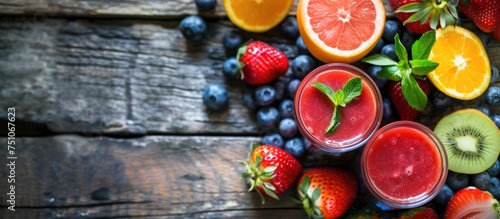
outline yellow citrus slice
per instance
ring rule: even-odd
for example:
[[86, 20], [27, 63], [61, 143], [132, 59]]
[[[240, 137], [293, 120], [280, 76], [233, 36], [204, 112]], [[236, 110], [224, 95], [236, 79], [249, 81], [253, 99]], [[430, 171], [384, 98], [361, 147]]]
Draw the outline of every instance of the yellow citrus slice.
[[283, 21], [290, 11], [294, 1], [292, 0], [223, 0], [224, 9], [231, 22], [240, 28], [247, 31], [256, 33], [268, 31]]
[[439, 28], [436, 32], [436, 41], [429, 55], [429, 60], [439, 63], [439, 66], [433, 71], [428, 74], [428, 77], [437, 89], [451, 97], [462, 100], [470, 100], [480, 96], [488, 88], [491, 76], [490, 62], [486, 51], [479, 37], [472, 32], [460, 26], [449, 25], [444, 28]]
[[384, 5], [381, 0], [300, 0], [297, 9], [297, 21], [300, 33], [306, 46], [310, 51], [313, 56], [326, 63], [337, 62], [353, 63], [359, 60], [371, 51], [375, 46], [381, 37], [383, 32], [386, 17]]

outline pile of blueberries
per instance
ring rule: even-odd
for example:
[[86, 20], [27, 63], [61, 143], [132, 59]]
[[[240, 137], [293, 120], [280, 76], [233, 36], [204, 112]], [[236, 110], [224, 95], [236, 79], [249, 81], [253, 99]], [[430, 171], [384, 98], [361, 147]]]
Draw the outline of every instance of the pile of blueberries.
[[[263, 133], [263, 143], [276, 145], [284, 148], [296, 157], [300, 157], [309, 143], [299, 134], [293, 115], [293, 99], [296, 89], [306, 74], [323, 63], [313, 57], [307, 49], [299, 33], [296, 18], [290, 15], [279, 25], [284, 38], [294, 41], [299, 54], [290, 61], [290, 68], [286, 74], [273, 83], [256, 87], [251, 87], [244, 95], [244, 102], [246, 106], [256, 112], [256, 120]], [[412, 45], [419, 36], [407, 31], [399, 20], [390, 19], [385, 22], [384, 32], [380, 40], [370, 54], [379, 53], [390, 57], [397, 61], [394, 45], [394, 37], [397, 33], [408, 52]], [[237, 48], [247, 40], [242, 31], [233, 29], [226, 32], [222, 40], [228, 58], [224, 61], [222, 73], [228, 80], [238, 80], [238, 61], [236, 57]], [[500, 114], [491, 112], [490, 108], [500, 106], [500, 86], [493, 84], [498, 80], [499, 72], [497, 66], [491, 65], [492, 76], [490, 86], [485, 93], [484, 101], [476, 107], [487, 115], [500, 127]], [[197, 15], [185, 16], [180, 23], [179, 30], [187, 40], [195, 42], [203, 39], [207, 31], [207, 25], [203, 18]], [[227, 107], [228, 95], [226, 88], [221, 84], [208, 84], [205, 89], [203, 95], [203, 100], [208, 109], [217, 111]], [[372, 77], [383, 94], [384, 110], [383, 119], [388, 120], [395, 119], [392, 104], [388, 97], [384, 93], [384, 88], [387, 84], [387, 79], [377, 77], [382, 67], [361, 63], [353, 63], [364, 70]], [[429, 99], [435, 110], [445, 109], [453, 103], [454, 99], [444, 94], [437, 89], [433, 89]], [[196, 6], [200, 12], [205, 12], [215, 10], [217, 0], [195, 0]], [[487, 50], [490, 43], [490, 37], [480, 31], [478, 34]]]

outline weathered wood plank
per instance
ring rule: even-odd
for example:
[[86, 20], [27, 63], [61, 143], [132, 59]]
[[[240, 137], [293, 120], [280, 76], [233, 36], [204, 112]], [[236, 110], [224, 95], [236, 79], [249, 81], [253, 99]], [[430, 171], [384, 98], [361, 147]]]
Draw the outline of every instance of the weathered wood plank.
[[[237, 216], [245, 218], [275, 218], [280, 215], [290, 218], [304, 218], [304, 212], [288, 199], [288, 194], [284, 194], [279, 201], [267, 200], [266, 205], [261, 205], [259, 195], [255, 192], [247, 193], [248, 187], [239, 175], [245, 168], [236, 161], [246, 159], [250, 143], [260, 139], [253, 137], [214, 137], [192, 136], [181, 137], [163, 136], [151, 136], [139, 138], [122, 139], [101, 137], [86, 138], [69, 135], [64, 136], [16, 139], [15, 182], [15, 212], [8, 211], [5, 200], [1, 205], [0, 218], [101, 218], [106, 217], [119, 218], [143, 216], [147, 218], [233, 218]], [[0, 178], [7, 179], [10, 175], [8, 167], [0, 169]], [[7, 180], [2, 180], [0, 184], [4, 194], [11, 184], [7, 184]], [[0, 157], [8, 157], [7, 150], [0, 150]], [[1, 142], [6, 142], [7, 138], [0, 138]]]
[[[226, 16], [222, 2], [222, 0], [218, 0], [216, 8], [213, 12], [200, 12], [197, 10], [193, 0], [150, 0], [146, 1], [136, 0], [123, 1], [117, 0], [102, 1], [82, 0], [26, 0], [22, 1], [8, 0], [0, 0], [0, 14], [21, 15], [32, 15], [35, 19], [57, 16], [98, 17], [128, 17], [159, 18], [178, 18], [190, 14], [199, 14], [205, 17], [214, 18], [225, 18]], [[393, 12], [386, 0], [383, 0], [386, 10], [387, 16], [392, 16]], [[289, 15], [295, 15], [299, 0], [295, 0]]]
[[[177, 29], [178, 21], [150, 21], [82, 20], [70, 21], [62, 19], [50, 19], [38, 22], [27, 21], [22, 18], [1, 18], [0, 23], [0, 75], [3, 80], [0, 86], [0, 109], [16, 107], [18, 120], [47, 125], [52, 131], [60, 133], [77, 132], [95, 132], [136, 134], [159, 133], [207, 134], [226, 133], [254, 135], [260, 133], [255, 124], [254, 114], [243, 106], [242, 95], [247, 88], [243, 82], [226, 81], [222, 74], [222, 64], [226, 55], [220, 40], [225, 32], [236, 27], [228, 22], [209, 22], [209, 34], [205, 40], [199, 43], [190, 43], [185, 41]], [[201, 94], [207, 83], [222, 83], [228, 87], [230, 96], [229, 107], [226, 111], [216, 113], [207, 111], [202, 103]], [[264, 40], [284, 51], [290, 59], [298, 54], [293, 42], [282, 38], [279, 31], [272, 31], [267, 34], [247, 34], [247, 38]], [[442, 114], [450, 111], [434, 111], [429, 107], [423, 114], [421, 122], [432, 127]], [[500, 43], [492, 41], [489, 51], [492, 63], [500, 67]], [[458, 101], [450, 109], [474, 106], [481, 102], [482, 98], [471, 101]], [[0, 118], [6, 118], [6, 110], [0, 110]]]

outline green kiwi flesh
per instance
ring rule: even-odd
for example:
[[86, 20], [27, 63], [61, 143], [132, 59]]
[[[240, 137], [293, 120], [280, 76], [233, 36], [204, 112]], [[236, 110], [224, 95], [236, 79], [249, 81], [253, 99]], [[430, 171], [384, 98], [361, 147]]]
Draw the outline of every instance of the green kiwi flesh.
[[498, 128], [491, 119], [480, 111], [475, 109], [462, 109], [445, 116], [436, 125], [434, 131], [444, 145], [447, 154], [449, 170], [460, 173], [469, 174], [476, 174], [484, 171], [494, 164], [498, 158], [500, 151], [500, 132]]

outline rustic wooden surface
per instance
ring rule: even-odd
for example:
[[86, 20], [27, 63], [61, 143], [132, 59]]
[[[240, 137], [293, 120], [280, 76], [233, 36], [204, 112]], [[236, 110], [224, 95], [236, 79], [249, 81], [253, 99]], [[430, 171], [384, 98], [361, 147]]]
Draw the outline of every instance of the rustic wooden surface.
[[[257, 128], [252, 112], [242, 105], [242, 94], [248, 89], [244, 83], [225, 80], [222, 74], [222, 62], [227, 57], [221, 44], [222, 34], [231, 29], [238, 29], [225, 18], [221, 2], [214, 13], [201, 13], [209, 22], [209, 35], [204, 41], [194, 44], [185, 41], [177, 28], [180, 18], [188, 14], [198, 14], [191, 0], [163, 1], [124, 1], [24, 0], [0, 0], [0, 121], [6, 125], [7, 108], [16, 107], [16, 212], [7, 211], [8, 202], [1, 201], [0, 218], [209, 218], [305, 218], [304, 212], [288, 200], [286, 193], [280, 201], [268, 200], [267, 205], [261, 205], [257, 194], [245, 192], [248, 188], [238, 176], [244, 168], [235, 161], [245, 159], [249, 144], [259, 140], [264, 133]], [[223, 83], [228, 87], [230, 95], [229, 109], [216, 113], [206, 110], [201, 99], [201, 92], [207, 83]], [[282, 38], [278, 29], [262, 34], [245, 33], [247, 38], [264, 40], [281, 49], [291, 59], [298, 54], [293, 41]], [[429, 104], [418, 121], [432, 128], [441, 116], [456, 109], [475, 106], [482, 103], [483, 97], [470, 101], [455, 101], [452, 107], [442, 111], [435, 111]], [[305, 166], [341, 164], [345, 161], [327, 155], [309, 154], [304, 159]], [[490, 58], [493, 64], [500, 67], [500, 43], [492, 42], [489, 49]], [[8, 168], [0, 168], [0, 193], [7, 193]], [[7, 146], [0, 153], [1, 161], [6, 164]], [[7, 142], [7, 138], [1, 137], [0, 142]], [[1, 130], [2, 136], [6, 136], [6, 130]]]

